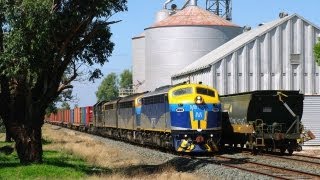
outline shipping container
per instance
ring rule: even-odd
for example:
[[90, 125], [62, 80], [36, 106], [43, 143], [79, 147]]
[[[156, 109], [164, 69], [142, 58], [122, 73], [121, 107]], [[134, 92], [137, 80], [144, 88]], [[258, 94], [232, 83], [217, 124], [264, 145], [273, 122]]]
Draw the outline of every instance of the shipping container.
[[87, 106], [86, 109], [86, 126], [91, 126], [89, 125], [93, 123], [93, 107], [91, 106]]
[[75, 126], [79, 126], [81, 121], [81, 109], [79, 108], [75, 108], [74, 111], [74, 124]]
[[81, 107], [81, 123], [79, 123], [83, 126], [87, 125], [86, 124], [86, 108], [85, 107]]
[[70, 112], [70, 122], [72, 126], [74, 123], [74, 109], [71, 109]]

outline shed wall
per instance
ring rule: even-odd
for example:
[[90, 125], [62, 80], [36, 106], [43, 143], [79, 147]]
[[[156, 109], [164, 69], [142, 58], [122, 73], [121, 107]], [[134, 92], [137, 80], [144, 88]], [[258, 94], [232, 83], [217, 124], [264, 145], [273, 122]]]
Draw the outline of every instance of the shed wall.
[[311, 131], [316, 137], [316, 139], [306, 142], [305, 145], [320, 145], [320, 110], [320, 96], [305, 96], [304, 105], [304, 111], [302, 117], [302, 122], [306, 129], [311, 130]]
[[[218, 89], [219, 93], [223, 95], [256, 90], [270, 90], [274, 89], [293, 90], [300, 90], [301, 93], [308, 95], [320, 94], [320, 83], [319, 74], [320, 68], [316, 65], [313, 53], [313, 48], [320, 34], [320, 30], [307, 22], [295, 16], [289, 20], [275, 27], [269, 31], [261, 35], [254, 38], [250, 41], [239, 48], [229, 53], [222, 59], [212, 64], [211, 74], [212, 78], [200, 77], [196, 79], [210, 79], [214, 82], [205, 82]], [[180, 82], [180, 79], [197, 75], [200, 72], [193, 72], [180, 77], [173, 78], [173, 82]], [[194, 82], [192, 78], [190, 82]]]

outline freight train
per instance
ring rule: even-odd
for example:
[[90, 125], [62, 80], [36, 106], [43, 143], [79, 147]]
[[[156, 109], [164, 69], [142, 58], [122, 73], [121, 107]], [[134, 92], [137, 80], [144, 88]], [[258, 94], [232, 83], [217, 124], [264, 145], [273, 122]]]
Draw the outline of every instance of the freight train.
[[179, 84], [181, 85], [169, 86], [159, 88], [152, 92], [137, 94], [107, 102], [100, 102], [91, 107], [78, 108], [74, 110], [74, 116], [69, 115], [66, 110], [61, 110], [56, 114], [52, 114], [47, 119], [50, 123], [57, 124], [61, 124], [65, 126], [87, 131], [107, 137], [111, 137], [141, 144], [146, 144], [160, 148], [170, 149], [178, 152], [197, 153], [218, 151], [218, 146], [221, 138], [222, 112], [218, 92], [213, 88], [200, 84]]
[[257, 91], [221, 96], [220, 97], [216, 89], [200, 84], [180, 84], [173, 86], [168, 86], [159, 88], [152, 92], [148, 92], [137, 94], [107, 102], [103, 101], [89, 107], [77, 108], [73, 110], [62, 110], [55, 114], [51, 114], [46, 120], [53, 124], [58, 124], [104, 136], [129, 141], [134, 143], [150, 145], [159, 148], [170, 149], [179, 152], [217, 152], [224, 148], [226, 145], [230, 147], [245, 146], [255, 152], [259, 150], [276, 151], [292, 153], [301, 147], [298, 143], [302, 130], [301, 120], [303, 108], [303, 102], [304, 96], [297, 91]]
[[227, 95], [220, 97], [223, 107], [224, 117], [222, 139], [221, 145], [227, 144], [231, 146], [244, 146], [255, 151], [261, 150], [270, 151], [279, 151], [283, 154], [286, 150], [291, 155], [295, 151], [301, 149], [301, 147], [297, 140], [299, 141], [303, 128], [301, 121], [303, 110], [303, 105], [304, 95], [299, 93], [298, 91], [271, 91], [258, 91]]

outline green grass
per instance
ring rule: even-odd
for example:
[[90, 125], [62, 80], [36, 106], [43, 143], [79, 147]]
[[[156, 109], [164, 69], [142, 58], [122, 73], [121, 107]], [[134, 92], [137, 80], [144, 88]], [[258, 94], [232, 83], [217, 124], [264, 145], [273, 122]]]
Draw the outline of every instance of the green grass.
[[[81, 159], [63, 152], [51, 151], [44, 151], [43, 158], [43, 164], [21, 165], [17, 156], [15, 152], [9, 155], [5, 155], [0, 152], [0, 179], [63, 179], [84, 179], [91, 175], [98, 174], [96, 175], [105, 174], [110, 174], [112, 173], [110, 169], [92, 167]], [[0, 142], [0, 148], [7, 145], [11, 145], [10, 143], [6, 143]]]

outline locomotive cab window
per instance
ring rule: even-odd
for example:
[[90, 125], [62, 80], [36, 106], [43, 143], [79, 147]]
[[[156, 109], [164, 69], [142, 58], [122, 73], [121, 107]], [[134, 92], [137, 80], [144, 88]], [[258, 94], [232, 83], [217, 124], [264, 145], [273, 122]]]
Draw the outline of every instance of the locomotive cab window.
[[190, 94], [192, 94], [192, 88], [190, 87], [186, 87], [188, 88], [183, 88], [173, 91], [172, 95], [175, 96], [180, 96]]
[[197, 94], [201, 94], [213, 97], [215, 97], [215, 92], [212, 90], [205, 88], [199, 88], [199, 86], [196, 90]]

